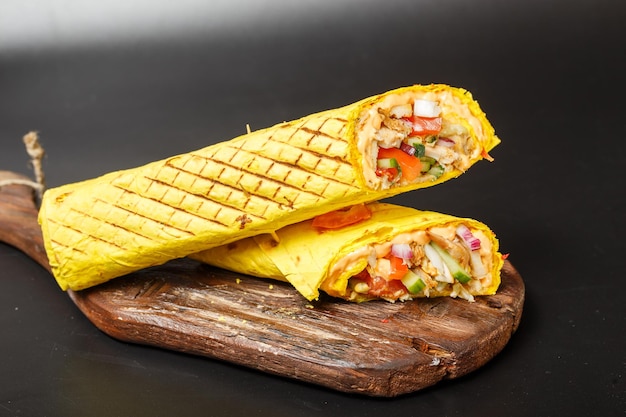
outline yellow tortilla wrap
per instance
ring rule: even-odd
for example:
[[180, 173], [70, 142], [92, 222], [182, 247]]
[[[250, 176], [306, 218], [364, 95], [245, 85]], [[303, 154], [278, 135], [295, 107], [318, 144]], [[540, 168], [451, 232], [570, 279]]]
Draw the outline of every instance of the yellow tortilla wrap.
[[[361, 301], [373, 298], [384, 298], [391, 301], [408, 299], [417, 297], [458, 296], [469, 299], [476, 295], [490, 295], [495, 293], [500, 283], [500, 272], [503, 262], [495, 235], [486, 225], [476, 220], [383, 203], [368, 204], [372, 214], [370, 218], [339, 229], [329, 230], [316, 229], [310, 220], [282, 228], [273, 235], [259, 235], [194, 254], [189, 257], [212, 265], [244, 274], [290, 282], [307, 300], [318, 299], [320, 289], [332, 296], [355, 301]], [[443, 248], [447, 243], [440, 243], [441, 238], [450, 241], [449, 245], [457, 250], [462, 245], [470, 255], [472, 251], [457, 234], [458, 225], [465, 225], [480, 243], [478, 251], [484, 269], [482, 273], [470, 263], [463, 266], [472, 278], [468, 283], [439, 281], [435, 277], [445, 278], [445, 271], [436, 271], [431, 268], [435, 265], [421, 249], [417, 249], [422, 258], [410, 258], [410, 269], [425, 272], [433, 279], [424, 279], [426, 287], [416, 293], [374, 295], [358, 290], [350, 279], [365, 270], [383, 274], [385, 269], [377, 264], [376, 259], [388, 257], [393, 243], [410, 243], [412, 249], [430, 244], [433, 240]]]
[[[443, 85], [416, 85], [387, 92], [344, 107], [319, 113], [240, 136], [234, 139], [136, 168], [110, 173], [101, 177], [51, 189], [44, 194], [39, 216], [46, 250], [53, 274], [62, 289], [80, 290], [146, 267], [156, 265], [206, 249], [281, 228], [345, 206], [374, 201], [404, 192], [434, 185], [458, 176], [487, 154], [499, 141], [485, 115], [468, 91]], [[393, 147], [409, 137], [406, 125], [400, 117], [416, 110], [416, 103], [425, 103], [427, 112], [438, 111], [442, 121], [441, 136], [454, 141], [454, 147], [440, 145], [424, 135], [416, 139], [424, 141], [426, 150], [441, 160], [420, 165], [440, 169], [421, 172], [417, 178], [406, 180], [404, 172], [393, 179], [376, 174], [378, 147]]]

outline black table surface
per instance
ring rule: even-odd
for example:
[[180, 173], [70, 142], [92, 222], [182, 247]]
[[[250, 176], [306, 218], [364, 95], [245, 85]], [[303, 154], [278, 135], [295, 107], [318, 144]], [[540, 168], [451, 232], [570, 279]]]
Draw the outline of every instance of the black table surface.
[[444, 83], [467, 88], [481, 104], [503, 142], [492, 152], [494, 163], [481, 162], [459, 178], [442, 185], [392, 198], [396, 203], [480, 219], [497, 232], [503, 251], [525, 279], [527, 295], [522, 323], [504, 350], [484, 367], [464, 377], [391, 400], [344, 394], [214, 360], [116, 341], [100, 332], [82, 315], [45, 270], [16, 249], [0, 243], [0, 416], [340, 416], [348, 415], [490, 416], [624, 415], [626, 411], [626, 313], [624, 168], [626, 161], [626, 77], [626, 2], [605, 0], [455, 1], [255, 1], [207, 2], [189, 1], [173, 2], [42, 3], [37, 7], [11, 0], [0, 8], [0, 169], [32, 174], [20, 138], [30, 130], [38, 131], [47, 154], [44, 164], [49, 188], [200, 148], [244, 133], [247, 124], [256, 129], [348, 103], [392, 88], [419, 83]]

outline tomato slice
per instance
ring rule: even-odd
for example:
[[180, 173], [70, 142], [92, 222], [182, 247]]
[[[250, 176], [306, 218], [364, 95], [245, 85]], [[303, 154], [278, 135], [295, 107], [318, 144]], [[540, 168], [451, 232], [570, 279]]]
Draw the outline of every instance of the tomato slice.
[[339, 210], [323, 214], [314, 218], [312, 222], [312, 227], [320, 229], [338, 229], [370, 218], [372, 214], [370, 209], [364, 204], [352, 205], [348, 210]]
[[413, 181], [421, 174], [421, 162], [419, 158], [408, 154], [397, 148], [379, 148], [378, 153], [378, 158], [395, 158], [401, 168], [402, 178], [408, 181]]
[[419, 136], [433, 134], [437, 134], [441, 131], [442, 125], [442, 117], [436, 117], [432, 118], [416, 116], [412, 116], [404, 119], [410, 122], [413, 126], [413, 130], [410, 136]]
[[389, 258], [391, 265], [390, 274], [387, 280], [399, 280], [407, 274], [408, 270], [408, 265], [405, 264], [401, 258], [391, 255], [390, 254]]

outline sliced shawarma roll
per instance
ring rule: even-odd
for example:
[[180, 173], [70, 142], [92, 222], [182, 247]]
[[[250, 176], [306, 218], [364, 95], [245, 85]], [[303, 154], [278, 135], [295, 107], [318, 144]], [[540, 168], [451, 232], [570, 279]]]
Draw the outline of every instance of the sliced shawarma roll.
[[326, 111], [249, 133], [233, 139], [136, 168], [109, 173], [101, 177], [50, 189], [43, 196], [39, 219], [52, 272], [62, 289], [80, 290], [146, 267], [157, 265], [206, 249], [263, 233], [271, 233], [285, 226], [351, 205], [370, 202], [411, 190], [435, 185], [460, 175], [481, 158], [490, 159], [488, 152], [500, 141], [479, 105], [466, 90], [442, 85], [417, 85], [390, 91], [341, 108]]
[[498, 241], [494, 233], [484, 224], [476, 220], [383, 203], [373, 203], [331, 213], [280, 229], [273, 235], [259, 235], [191, 255], [194, 259], [222, 268], [249, 275], [290, 282], [307, 300], [318, 299], [320, 290], [332, 296], [356, 302], [378, 299], [393, 301], [424, 297], [454, 296], [473, 301], [475, 296], [495, 294], [499, 286], [503, 257], [498, 251]]

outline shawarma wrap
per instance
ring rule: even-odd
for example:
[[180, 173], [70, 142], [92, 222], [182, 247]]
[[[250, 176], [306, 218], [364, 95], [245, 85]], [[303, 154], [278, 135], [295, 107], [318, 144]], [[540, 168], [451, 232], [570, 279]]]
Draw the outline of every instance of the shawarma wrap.
[[[474, 296], [495, 294], [500, 282], [500, 273], [503, 263], [495, 234], [484, 224], [476, 220], [383, 203], [374, 203], [355, 207], [349, 210], [320, 216], [323, 222], [317, 222], [317, 218], [282, 228], [273, 235], [259, 235], [191, 255], [194, 259], [229, 270], [258, 277], [288, 281], [308, 300], [318, 299], [320, 289], [331, 296], [357, 302], [375, 299], [393, 301], [424, 297], [452, 296], [474, 301]], [[359, 214], [351, 219], [354, 223], [329, 229], [323, 228], [333, 221], [329, 216], [340, 214], [344, 219], [353, 215], [356, 207], [358, 211], [368, 210], [370, 216]]]
[[478, 104], [466, 90], [442, 85], [416, 85], [386, 92], [344, 107], [315, 114], [243, 135], [234, 139], [136, 168], [110, 173], [101, 177], [50, 189], [43, 196], [39, 217], [51, 270], [62, 289], [80, 290], [146, 267], [157, 265], [206, 249], [263, 233], [271, 233], [285, 226], [354, 204], [370, 202], [411, 190], [435, 185], [458, 176], [480, 159], [490, 158], [487, 152], [499, 143], [493, 128]]

